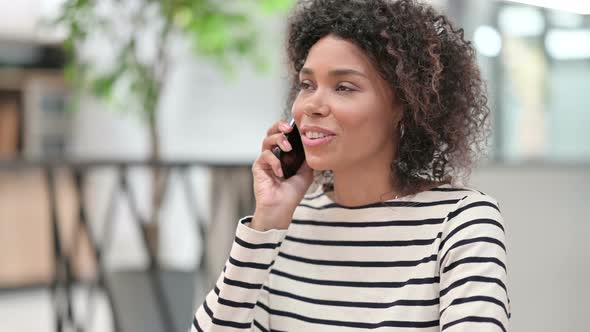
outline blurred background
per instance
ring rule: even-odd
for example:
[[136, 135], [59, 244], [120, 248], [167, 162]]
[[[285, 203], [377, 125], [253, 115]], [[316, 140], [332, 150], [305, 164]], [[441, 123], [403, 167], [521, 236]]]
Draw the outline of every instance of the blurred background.
[[[187, 331], [193, 314], [224, 266], [238, 219], [253, 212], [251, 167], [268, 127], [283, 116], [288, 79], [283, 48], [286, 16], [293, 0], [214, 1], [210, 0], [0, 0], [0, 331]], [[507, 225], [512, 331], [582, 331], [590, 294], [586, 276], [590, 273], [590, 203], [590, 10], [590, 1], [551, 1], [439, 0], [431, 2], [455, 21], [474, 44], [488, 89], [493, 118], [493, 144], [488, 158], [473, 172], [470, 185], [497, 198]]]

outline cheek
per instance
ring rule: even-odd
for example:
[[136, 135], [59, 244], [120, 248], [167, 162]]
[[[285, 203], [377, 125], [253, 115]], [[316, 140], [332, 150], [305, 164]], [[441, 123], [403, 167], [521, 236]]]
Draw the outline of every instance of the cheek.
[[371, 114], [363, 107], [358, 107], [359, 105], [342, 105], [343, 107], [339, 108], [334, 111], [334, 115], [345, 131], [346, 129], [350, 134], [354, 135], [370, 129], [370, 125], [373, 120], [371, 118]]
[[387, 128], [390, 126], [390, 118], [385, 116], [381, 111], [371, 110], [369, 105], [363, 105], [363, 107], [352, 109], [342, 110], [335, 115], [339, 123], [347, 134], [348, 137], [362, 143], [360, 144], [371, 144], [371, 142], [381, 142], [381, 140], [376, 140], [375, 137], [389, 136]]
[[300, 99], [296, 97], [296, 98], [291, 108], [291, 113], [292, 117], [296, 119], [296, 122], [300, 122], [299, 121], [303, 113], [303, 110], [301, 106], [302, 106], [299, 100]]

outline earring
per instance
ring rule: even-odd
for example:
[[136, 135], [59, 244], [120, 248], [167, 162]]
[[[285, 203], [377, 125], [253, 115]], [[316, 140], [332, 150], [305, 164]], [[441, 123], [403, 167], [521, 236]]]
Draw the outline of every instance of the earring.
[[400, 122], [400, 127], [399, 125], [400, 129], [399, 128], [400, 132], [400, 138], [403, 137], [404, 133], [405, 129], [404, 131], [404, 127], [403, 123]]

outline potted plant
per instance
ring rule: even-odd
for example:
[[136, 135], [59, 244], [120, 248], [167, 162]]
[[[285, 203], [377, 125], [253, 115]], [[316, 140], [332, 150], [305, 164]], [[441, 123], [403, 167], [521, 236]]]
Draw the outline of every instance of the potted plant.
[[[56, 21], [66, 32], [64, 46], [69, 56], [65, 73], [74, 88], [70, 107], [75, 111], [82, 91], [89, 89], [95, 95], [116, 105], [125, 105], [125, 109], [135, 109], [144, 121], [149, 134], [149, 159], [156, 162], [161, 160], [160, 134], [158, 128], [158, 116], [160, 101], [173, 61], [171, 54], [171, 39], [178, 37], [189, 40], [196, 56], [208, 59], [228, 74], [232, 73], [234, 60], [248, 58], [256, 68], [264, 70], [266, 60], [258, 52], [258, 39], [260, 32], [256, 27], [256, 16], [273, 14], [286, 11], [292, 4], [293, 0], [261, 0], [239, 1], [191, 0], [99, 0], [66, 0]], [[159, 167], [153, 167], [152, 174], [151, 210], [148, 222], [144, 224], [152, 254], [156, 252], [159, 213], [164, 189], [164, 176]], [[100, 66], [85, 58], [83, 50], [90, 37], [99, 33], [109, 38], [110, 53], [113, 57], [111, 66]], [[155, 46], [151, 55], [146, 58], [139, 46], [148, 36], [151, 44]]]

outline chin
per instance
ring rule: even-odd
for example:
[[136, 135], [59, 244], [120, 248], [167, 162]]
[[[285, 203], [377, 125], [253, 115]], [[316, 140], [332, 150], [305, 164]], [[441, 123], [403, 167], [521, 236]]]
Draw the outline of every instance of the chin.
[[309, 157], [306, 156], [306, 161], [307, 163], [310, 167], [311, 168], [316, 171], [321, 171], [333, 169], [333, 164], [330, 160], [326, 158], [316, 157], [313, 156]]

